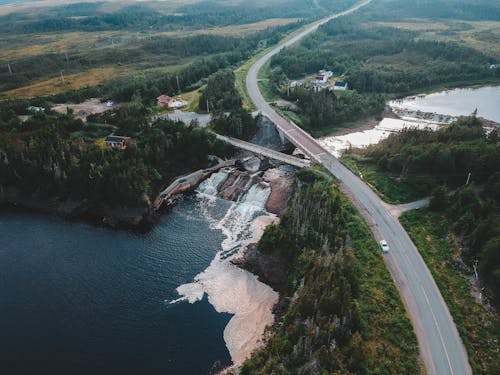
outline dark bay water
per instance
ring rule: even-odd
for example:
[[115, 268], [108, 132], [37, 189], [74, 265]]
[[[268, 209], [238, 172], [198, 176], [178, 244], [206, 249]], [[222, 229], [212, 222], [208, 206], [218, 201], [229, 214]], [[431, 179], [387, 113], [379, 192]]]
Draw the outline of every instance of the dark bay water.
[[178, 297], [176, 287], [184, 283], [191, 282], [194, 276], [206, 268], [220, 247], [223, 234], [209, 227], [209, 223], [196, 214], [195, 198], [187, 198], [175, 207], [152, 232], [142, 235], [121, 231], [113, 231], [81, 223], [71, 223], [42, 215], [0, 209], [0, 374], [207, 374], [216, 360], [229, 365], [230, 358], [223, 339], [223, 329], [231, 317], [227, 314], [218, 314], [206, 300], [193, 304], [184, 303], [171, 304], [167, 302]]

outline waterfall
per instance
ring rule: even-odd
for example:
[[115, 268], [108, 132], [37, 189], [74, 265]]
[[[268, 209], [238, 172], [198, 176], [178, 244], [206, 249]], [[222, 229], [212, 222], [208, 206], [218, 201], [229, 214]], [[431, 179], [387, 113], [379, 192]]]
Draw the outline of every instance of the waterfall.
[[204, 194], [208, 196], [217, 196], [218, 191], [217, 190], [218, 186], [224, 181], [226, 180], [229, 174], [227, 171], [221, 171], [212, 174], [209, 178], [205, 180], [200, 184], [196, 190], [199, 193]]

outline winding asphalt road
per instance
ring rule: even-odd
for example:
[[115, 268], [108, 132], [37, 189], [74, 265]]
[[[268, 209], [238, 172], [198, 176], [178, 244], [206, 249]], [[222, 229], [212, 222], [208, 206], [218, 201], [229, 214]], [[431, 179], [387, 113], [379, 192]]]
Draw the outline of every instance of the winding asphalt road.
[[351, 13], [368, 4], [370, 0], [357, 5], [344, 12], [333, 15], [315, 23], [289, 40], [281, 44], [255, 62], [249, 70], [246, 82], [247, 90], [252, 100], [261, 113], [273, 121], [282, 133], [293, 143], [315, 161], [319, 162], [341, 181], [341, 189], [354, 203], [370, 226], [377, 241], [385, 238], [391, 249], [384, 257], [387, 266], [402, 297], [411, 318], [418, 341], [422, 358], [428, 375], [464, 375], [472, 374], [465, 349], [449, 311], [432, 276], [417, 249], [400, 223], [388, 210], [383, 201], [363, 182], [320, 145], [307, 133], [281, 116], [269, 106], [260, 92], [257, 81], [258, 73], [264, 64], [284, 48], [293, 44], [317, 29], [321, 25], [333, 19]]

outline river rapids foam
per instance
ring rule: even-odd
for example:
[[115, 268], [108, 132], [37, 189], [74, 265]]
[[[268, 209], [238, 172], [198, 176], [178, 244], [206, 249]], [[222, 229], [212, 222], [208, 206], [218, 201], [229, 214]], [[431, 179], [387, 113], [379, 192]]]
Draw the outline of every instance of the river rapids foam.
[[224, 339], [234, 364], [238, 367], [260, 344], [265, 328], [273, 322], [274, 318], [272, 309], [280, 296], [272, 288], [258, 280], [256, 276], [232, 264], [229, 260], [242, 256], [244, 250], [248, 244], [256, 242], [260, 239], [266, 226], [279, 220], [276, 216], [265, 211], [265, 205], [270, 193], [270, 188], [259, 184], [253, 184], [239, 202], [233, 202], [222, 219], [216, 219], [209, 208], [217, 203], [217, 185], [227, 177], [227, 172], [219, 172], [214, 174], [198, 187], [199, 208], [203, 215], [215, 229], [221, 230], [225, 237], [220, 248], [208, 268], [196, 276], [193, 282], [179, 286], [177, 290], [180, 298], [170, 303], [185, 301], [193, 303], [202, 299], [206, 293], [208, 300], [218, 312], [234, 314], [224, 331]]

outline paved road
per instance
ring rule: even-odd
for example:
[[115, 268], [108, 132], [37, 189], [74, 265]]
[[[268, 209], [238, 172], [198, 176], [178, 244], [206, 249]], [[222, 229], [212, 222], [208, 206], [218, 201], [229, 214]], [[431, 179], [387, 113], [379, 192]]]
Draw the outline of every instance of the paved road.
[[361, 180], [324, 149], [308, 134], [276, 113], [266, 102], [258, 89], [257, 76], [260, 69], [268, 60], [283, 48], [289, 46], [315, 30], [322, 24], [330, 20], [352, 12], [371, 2], [367, 1], [344, 12], [317, 22], [288, 41], [280, 45], [255, 62], [249, 70], [246, 83], [248, 92], [252, 100], [260, 111], [274, 122], [290, 141], [313, 159], [319, 162], [341, 181], [341, 188], [351, 199], [369, 224], [377, 240], [386, 239], [391, 249], [384, 259], [409, 312], [418, 341], [422, 358], [425, 363], [427, 374], [443, 375], [447, 374], [458, 375], [472, 373], [464, 347], [448, 309], [430, 273], [417, 249], [400, 223], [388, 210], [383, 201]]

